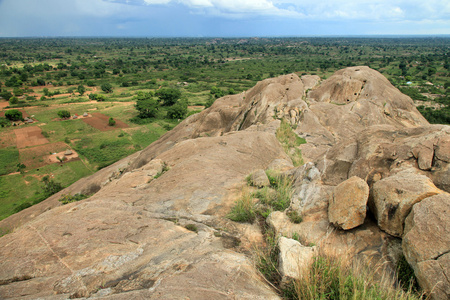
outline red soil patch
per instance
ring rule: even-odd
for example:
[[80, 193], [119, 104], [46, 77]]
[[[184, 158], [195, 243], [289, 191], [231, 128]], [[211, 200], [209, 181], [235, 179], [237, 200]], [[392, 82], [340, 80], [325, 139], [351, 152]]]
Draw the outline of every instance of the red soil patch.
[[36, 126], [31, 126], [33, 127], [26, 127], [13, 130], [16, 136], [16, 140], [17, 148], [23, 148], [31, 146], [35, 146], [49, 143], [48, 139], [43, 136], [41, 128]]
[[120, 128], [128, 128], [129, 126], [125, 123], [117, 119], [114, 119], [116, 122], [115, 126], [110, 126], [108, 125], [109, 117], [100, 113], [92, 113], [92, 117], [88, 118], [83, 118], [82, 121], [91, 126], [102, 131], [106, 131], [113, 130]]
[[[64, 142], [55, 143], [37, 146], [31, 148], [19, 149], [19, 158], [20, 162], [26, 165], [27, 169], [33, 169], [41, 167], [46, 165], [55, 163], [60, 161], [55, 156], [63, 157], [65, 151], [69, 148]], [[73, 154], [66, 156], [67, 160], [64, 161], [74, 160], [78, 159], [78, 154], [72, 150]], [[51, 154], [55, 152], [57, 154]]]
[[5, 107], [9, 106], [9, 102], [7, 101], [0, 101], [0, 110], [5, 108]]

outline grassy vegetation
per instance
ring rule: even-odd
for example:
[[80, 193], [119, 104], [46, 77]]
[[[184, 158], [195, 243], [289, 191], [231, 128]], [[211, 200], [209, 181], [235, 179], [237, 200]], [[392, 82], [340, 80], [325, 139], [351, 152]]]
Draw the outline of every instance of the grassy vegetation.
[[385, 271], [381, 271], [382, 275], [381, 281], [376, 275], [377, 269], [359, 265], [355, 262], [331, 256], [323, 255], [316, 257], [308, 273], [300, 279], [293, 282], [294, 295], [294, 299], [316, 300], [319, 299], [340, 299], [344, 300], [351, 299], [363, 299], [376, 300], [380, 299], [399, 300], [411, 300], [422, 299], [422, 295], [408, 291], [405, 292], [401, 287], [396, 287], [396, 280]]
[[19, 174], [0, 177], [0, 197], [1, 201], [0, 210], [0, 220], [14, 213], [39, 202], [45, 199], [44, 190], [44, 185], [41, 179], [46, 175], [53, 175], [53, 179], [58, 182], [64, 187], [66, 187], [83, 177], [92, 174], [92, 171], [85, 166], [82, 161], [75, 161], [65, 163], [61, 165], [57, 164], [48, 165], [37, 169], [27, 171], [24, 175]]
[[240, 198], [238, 199], [228, 215], [228, 218], [234, 221], [239, 222], [246, 222], [251, 223], [256, 219], [255, 205], [252, 194], [249, 190], [244, 190]]
[[339, 258], [322, 253], [315, 257], [310, 268], [304, 272], [300, 278], [285, 282], [281, 287], [281, 275], [278, 270], [279, 262], [279, 258], [278, 239], [273, 230], [265, 228], [265, 243], [262, 247], [255, 247], [253, 255], [256, 266], [260, 272], [278, 291], [284, 299], [317, 300], [347, 300], [354, 299], [363, 300], [367, 299], [374, 300], [415, 300], [424, 299], [423, 295], [408, 286], [405, 290], [397, 284], [397, 280], [387, 271], [381, 268], [375, 268], [367, 266], [363, 266], [356, 261], [341, 256]]
[[0, 149], [0, 175], [4, 175], [15, 172], [18, 170], [17, 166], [19, 163], [19, 151], [15, 148], [8, 148], [4, 149]]
[[282, 146], [284, 150], [289, 156], [293, 162], [294, 166], [299, 166], [303, 164], [303, 160], [301, 150], [297, 148], [302, 144], [306, 143], [306, 140], [298, 136], [293, 130], [288, 122], [282, 118], [280, 127], [276, 130], [276, 136]]

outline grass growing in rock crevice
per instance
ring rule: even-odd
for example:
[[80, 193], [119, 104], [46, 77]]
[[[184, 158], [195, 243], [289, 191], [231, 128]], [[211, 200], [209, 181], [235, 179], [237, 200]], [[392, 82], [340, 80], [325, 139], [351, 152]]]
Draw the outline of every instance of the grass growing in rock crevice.
[[230, 219], [237, 222], [246, 222], [251, 223], [256, 219], [255, 205], [252, 194], [248, 189], [244, 189], [242, 193], [241, 197], [236, 201], [230, 212], [227, 216]]
[[[235, 222], [245, 222], [252, 223], [258, 215], [265, 219], [273, 211], [283, 211], [290, 206], [290, 200], [293, 192], [292, 185], [292, 180], [287, 176], [283, 176], [270, 170], [266, 172], [268, 176], [270, 184], [270, 187], [264, 187], [252, 193], [249, 188], [244, 189], [240, 198], [235, 203], [227, 217]], [[251, 183], [247, 176], [247, 182], [249, 186]]]
[[306, 143], [306, 140], [298, 136], [293, 130], [288, 122], [283, 118], [279, 127], [276, 132], [276, 136], [278, 140], [282, 146], [284, 150], [289, 156], [293, 162], [294, 166], [299, 166], [303, 164], [303, 160], [301, 152], [298, 147], [302, 144]]

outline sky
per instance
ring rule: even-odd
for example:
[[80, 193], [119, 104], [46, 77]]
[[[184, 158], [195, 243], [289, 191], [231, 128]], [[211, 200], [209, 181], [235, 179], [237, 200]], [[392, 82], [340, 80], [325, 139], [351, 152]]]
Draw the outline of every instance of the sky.
[[0, 37], [57, 37], [64, 36], [87, 37], [91, 36], [126, 37], [204, 37], [307, 36], [400, 35], [450, 35], [450, 0], [263, 0], [0, 0]]

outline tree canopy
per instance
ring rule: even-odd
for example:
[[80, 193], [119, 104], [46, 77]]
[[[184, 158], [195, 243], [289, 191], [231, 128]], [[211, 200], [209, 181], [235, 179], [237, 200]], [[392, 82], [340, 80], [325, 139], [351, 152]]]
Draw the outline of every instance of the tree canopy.
[[14, 121], [18, 121], [23, 119], [22, 112], [18, 111], [20, 110], [13, 109], [11, 110], [7, 110], [5, 113], [5, 117], [9, 120]]
[[153, 93], [148, 93], [140, 92], [137, 96], [137, 101], [135, 106], [139, 113], [138, 117], [142, 119], [155, 117], [158, 111], [159, 106], [158, 102], [154, 99], [153, 98]]
[[162, 88], [156, 92], [156, 96], [157, 95], [164, 106], [170, 106], [174, 105], [181, 96], [181, 91], [177, 89], [173, 88]]

